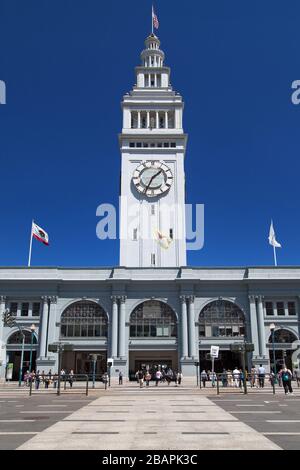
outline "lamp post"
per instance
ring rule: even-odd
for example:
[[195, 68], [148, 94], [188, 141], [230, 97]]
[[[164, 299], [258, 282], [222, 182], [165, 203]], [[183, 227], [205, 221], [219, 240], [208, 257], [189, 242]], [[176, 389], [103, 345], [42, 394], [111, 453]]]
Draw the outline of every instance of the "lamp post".
[[272, 341], [273, 359], [273, 365], [274, 369], [275, 379], [276, 381], [277, 369], [276, 365], [275, 350], [275, 343], [274, 336], [276, 325], [273, 323], [271, 323], [269, 327], [271, 332], [272, 337]]
[[36, 328], [35, 324], [32, 324], [30, 328], [31, 332], [31, 338], [30, 355], [29, 372], [30, 373], [31, 373], [32, 365], [32, 355], [33, 341], [34, 333], [36, 329]]

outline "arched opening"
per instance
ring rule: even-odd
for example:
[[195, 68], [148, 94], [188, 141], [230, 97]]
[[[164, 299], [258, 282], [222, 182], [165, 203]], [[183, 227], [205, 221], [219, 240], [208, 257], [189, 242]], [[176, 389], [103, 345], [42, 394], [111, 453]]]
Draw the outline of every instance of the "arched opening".
[[275, 363], [277, 372], [281, 369], [284, 364], [291, 369], [293, 368], [292, 359], [292, 355], [294, 351], [292, 347], [292, 343], [298, 339], [295, 333], [291, 331], [284, 328], [281, 328], [274, 331], [274, 348], [273, 345], [273, 341], [272, 334], [270, 334], [268, 342], [269, 343], [270, 361], [271, 367], [274, 368], [274, 350], [275, 352]]
[[[62, 366], [68, 373], [71, 369], [77, 374], [93, 374], [93, 355], [97, 355], [96, 368], [96, 374], [101, 375], [106, 369], [107, 354], [108, 320], [106, 312], [100, 305], [95, 302], [86, 300], [82, 300], [73, 303], [67, 307], [61, 315], [60, 332], [60, 339], [74, 343], [74, 350], [63, 353]], [[78, 349], [75, 345], [78, 344]]]
[[[21, 355], [22, 351], [23, 335], [25, 336], [24, 345], [24, 352], [22, 374], [22, 378], [26, 372], [30, 367], [30, 355], [32, 356], [31, 365], [31, 370], [36, 370], [37, 341], [36, 335], [27, 330], [22, 330], [22, 334], [19, 329], [11, 334], [7, 340], [6, 351], [7, 349], [7, 371], [10, 370], [11, 378], [13, 380], [18, 380], [20, 371], [21, 363]], [[29, 353], [32, 349], [32, 355]], [[9, 376], [7, 373], [7, 377]]]
[[134, 380], [135, 374], [139, 369], [148, 370], [153, 376], [157, 369], [164, 370], [170, 369], [174, 370], [178, 370], [177, 333], [177, 318], [175, 313], [169, 305], [159, 300], [149, 300], [138, 305], [133, 311], [130, 316], [129, 333], [130, 341], [129, 350], [130, 348], [129, 361], [129, 377]]
[[200, 311], [198, 324], [200, 341], [206, 339], [211, 340], [210, 344], [204, 343], [199, 352], [199, 360], [201, 369], [211, 370], [212, 364], [210, 357], [210, 345], [215, 343], [220, 346], [219, 358], [215, 361], [215, 371], [220, 372], [224, 369], [231, 369], [241, 366], [241, 359], [240, 354], [230, 351], [230, 344], [234, 341], [244, 341], [246, 334], [246, 328], [245, 315], [238, 305], [233, 302], [227, 300], [219, 299], [208, 304]]

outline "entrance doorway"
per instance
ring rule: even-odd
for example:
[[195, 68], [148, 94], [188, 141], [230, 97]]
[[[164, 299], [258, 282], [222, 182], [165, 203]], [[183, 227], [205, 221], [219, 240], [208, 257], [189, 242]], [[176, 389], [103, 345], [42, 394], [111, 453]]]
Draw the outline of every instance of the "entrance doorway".
[[154, 352], [146, 351], [132, 351], [129, 355], [129, 380], [136, 380], [135, 374], [139, 370], [148, 370], [153, 375], [158, 370], [166, 370], [171, 369], [174, 371], [178, 371], [178, 356], [177, 351], [152, 351]]
[[93, 374], [93, 358], [90, 356], [93, 354], [97, 354], [98, 356], [96, 363], [96, 375], [101, 375], [106, 372], [107, 362], [107, 355], [106, 351], [68, 351], [63, 353], [62, 360], [62, 367], [68, 374], [72, 369], [75, 374]]
[[[21, 351], [7, 351], [8, 360], [7, 363], [13, 363], [12, 380], [15, 381], [19, 380], [19, 376], [21, 364]], [[22, 380], [23, 378], [25, 373], [29, 370], [30, 364], [30, 351], [24, 351], [23, 365], [22, 374]], [[32, 368], [31, 366], [32, 371], [36, 371], [36, 351], [32, 351]]]
[[[235, 367], [240, 368], [242, 367], [241, 358], [241, 354], [236, 352], [228, 351], [220, 351], [219, 358], [214, 360], [214, 369], [216, 373], [220, 373], [224, 370], [222, 369], [231, 370], [235, 369]], [[210, 358], [209, 359], [210, 350], [205, 351], [201, 350], [199, 353], [200, 370], [212, 370], [212, 362]]]

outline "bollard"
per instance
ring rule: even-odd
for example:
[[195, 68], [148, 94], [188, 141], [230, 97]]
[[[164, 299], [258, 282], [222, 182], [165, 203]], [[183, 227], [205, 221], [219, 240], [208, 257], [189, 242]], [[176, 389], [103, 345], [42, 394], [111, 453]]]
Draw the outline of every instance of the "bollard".
[[273, 395], [275, 395], [275, 382], [273, 379], [272, 383], [273, 391]]
[[89, 379], [88, 374], [86, 377], [87, 382], [86, 380], [86, 396], [88, 396], [89, 388], [89, 381], [88, 383]]
[[65, 373], [64, 380], [64, 390], [66, 390], [66, 375]]
[[31, 378], [30, 380], [29, 395], [30, 397], [32, 394], [32, 384], [33, 382]]
[[220, 393], [219, 386], [219, 378], [217, 374], [217, 395], [221, 394]]

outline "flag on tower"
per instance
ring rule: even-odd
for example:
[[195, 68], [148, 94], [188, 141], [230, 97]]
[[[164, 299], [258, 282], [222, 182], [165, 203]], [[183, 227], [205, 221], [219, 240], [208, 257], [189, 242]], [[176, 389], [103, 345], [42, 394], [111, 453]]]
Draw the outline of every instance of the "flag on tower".
[[45, 245], [49, 245], [49, 237], [46, 231], [33, 222], [32, 223], [32, 236], [39, 241], [45, 244]]
[[152, 5], [152, 15], [153, 25], [157, 30], [159, 27], [159, 23], [158, 18], [154, 11], [154, 7]]
[[273, 221], [271, 221], [270, 232], [269, 230], [269, 235], [268, 240], [269, 238], [269, 244], [273, 246], [275, 248], [281, 248], [281, 244], [277, 242], [275, 233], [273, 225]]

